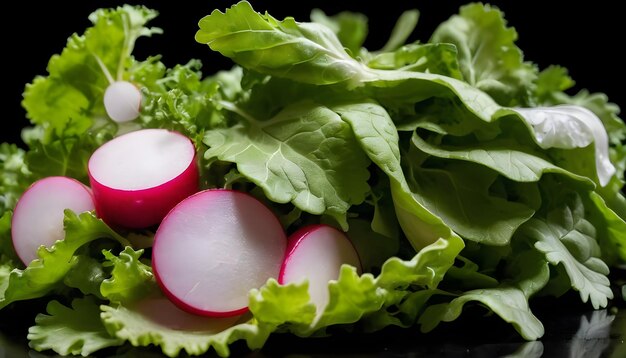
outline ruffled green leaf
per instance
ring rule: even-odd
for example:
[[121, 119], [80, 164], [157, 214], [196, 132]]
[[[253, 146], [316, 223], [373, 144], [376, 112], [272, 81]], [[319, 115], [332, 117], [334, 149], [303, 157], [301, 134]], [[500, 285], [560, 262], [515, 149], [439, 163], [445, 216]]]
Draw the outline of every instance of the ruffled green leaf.
[[60, 355], [78, 355], [87, 356], [103, 348], [120, 345], [124, 342], [119, 338], [110, 335], [106, 330], [100, 319], [99, 303], [93, 298], [86, 297], [72, 300], [72, 308], [63, 305], [55, 300], [48, 304], [46, 310], [48, 314], [38, 314], [35, 320], [36, 325], [29, 328], [28, 334], [29, 346], [38, 351], [52, 350]]
[[153, 345], [158, 346], [167, 356], [174, 357], [179, 355], [183, 351], [191, 355], [200, 355], [213, 348], [219, 356], [225, 357], [230, 354], [229, 346], [232, 342], [243, 339], [251, 350], [260, 348], [266, 341], [273, 327], [269, 327], [257, 324], [256, 320], [249, 320], [244, 317], [211, 318], [190, 314], [181, 310], [174, 305], [166, 297], [147, 297], [143, 299], [125, 304], [102, 305], [102, 321], [110, 334], [124, 341], [128, 340], [133, 346], [142, 347]]
[[106, 260], [103, 265], [104, 267], [111, 268], [111, 277], [102, 281], [99, 291], [103, 296], [113, 302], [122, 302], [135, 301], [156, 291], [156, 282], [151, 267], [141, 262], [140, 258], [144, 251], [142, 250], [135, 251], [130, 247], [127, 246], [117, 257], [109, 251], [102, 251]]
[[57, 241], [51, 248], [40, 247], [38, 251], [39, 258], [34, 260], [24, 270], [16, 269], [12, 270], [8, 280], [8, 285], [3, 295], [0, 299], [0, 308], [5, 306], [15, 301], [42, 297], [59, 285], [68, 272], [75, 266], [79, 259], [74, 254], [83, 245], [100, 238], [108, 238], [116, 240], [122, 244], [126, 244], [126, 240], [120, 236], [101, 220], [95, 217], [93, 213], [87, 212], [77, 215], [66, 209], [64, 219], [65, 239]]

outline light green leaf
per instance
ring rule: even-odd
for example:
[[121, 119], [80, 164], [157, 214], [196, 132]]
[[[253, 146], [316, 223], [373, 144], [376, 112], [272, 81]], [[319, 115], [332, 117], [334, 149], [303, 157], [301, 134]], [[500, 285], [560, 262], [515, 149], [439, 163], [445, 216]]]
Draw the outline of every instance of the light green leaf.
[[102, 263], [92, 257], [84, 255], [77, 255], [72, 259], [73, 265], [64, 278], [63, 282], [68, 287], [77, 288], [85, 295], [93, 295], [100, 299], [104, 298], [100, 293], [100, 285], [107, 275], [103, 268]]
[[108, 332], [116, 337], [139, 347], [154, 345], [159, 347], [166, 356], [173, 357], [177, 356], [183, 351], [191, 355], [202, 355], [212, 347], [221, 358], [230, 355], [229, 344], [240, 339], [244, 339], [250, 349], [260, 348], [265, 342], [271, 332], [271, 327], [259, 325], [254, 321], [239, 316], [223, 318], [213, 318], [194, 315], [183, 311], [178, 308], [166, 298], [162, 297], [149, 297], [123, 305], [101, 305], [101, 318]]
[[454, 299], [448, 303], [437, 304], [429, 306], [419, 318], [419, 323], [423, 332], [428, 332], [435, 328], [441, 321], [448, 322], [453, 321], [459, 317], [465, 304], [471, 301], [479, 302], [485, 305], [504, 320], [509, 323], [527, 340], [536, 340], [544, 334], [544, 328], [541, 322], [534, 316], [529, 307], [528, 301], [529, 297], [546, 284], [549, 278], [549, 270], [547, 264], [539, 259], [531, 252], [517, 262], [522, 263], [520, 274], [515, 280], [505, 283], [498, 287], [494, 288], [478, 289], [465, 292], [459, 297]]
[[434, 44], [425, 44], [416, 43], [403, 46], [393, 52], [385, 52], [377, 55], [367, 62], [368, 66], [375, 69], [411, 71], [438, 74], [462, 80], [462, 76], [457, 59], [457, 51], [455, 46], [451, 44], [440, 43]]
[[139, 260], [144, 250], [134, 251], [131, 247], [127, 246], [117, 257], [109, 251], [102, 251], [106, 260], [103, 265], [105, 267], [112, 267], [111, 273], [111, 277], [104, 280], [99, 288], [99, 292], [106, 298], [113, 302], [122, 302], [135, 301], [152, 293], [156, 290], [156, 282], [151, 267], [143, 263]]
[[236, 163], [238, 171], [264, 190], [266, 196], [274, 202], [283, 203], [291, 202], [301, 210], [314, 214], [327, 214], [335, 218], [345, 226], [345, 213], [351, 205], [361, 203], [369, 189], [367, 182], [369, 175], [367, 170], [368, 160], [359, 147], [349, 126], [330, 108], [313, 103], [296, 103], [286, 108], [271, 119], [262, 122], [250, 117], [246, 122], [227, 129], [218, 129], [206, 132], [204, 142], [209, 148], [204, 155], [207, 160], [217, 159], [224, 161]]
[[563, 188], [561, 192], [553, 188], [555, 199], [545, 217], [531, 218], [521, 231], [534, 242], [534, 247], [546, 255], [546, 260], [555, 265], [563, 265], [570, 279], [572, 288], [579, 291], [583, 303], [590, 300], [594, 308], [605, 307], [613, 296], [607, 276], [610, 268], [599, 258], [600, 248], [595, 239], [595, 229], [585, 218], [585, 209], [578, 194]]
[[380, 51], [383, 52], [393, 51], [405, 44], [405, 43], [417, 25], [420, 15], [419, 11], [415, 9], [411, 9], [403, 12], [395, 24], [389, 39]]
[[321, 85], [348, 81], [353, 84], [368, 76], [367, 69], [348, 54], [335, 34], [327, 26], [316, 23], [296, 22], [291, 16], [280, 21], [267, 14], [258, 14], [247, 1], [241, 1], [228, 9], [223, 13], [217, 10], [201, 19], [199, 23], [200, 30], [196, 34], [196, 41], [209, 45], [211, 49], [229, 57], [243, 67], [262, 73], [280, 77], [288, 77], [299, 82]]
[[32, 181], [30, 171], [25, 162], [25, 151], [13, 144], [3, 143], [0, 146], [0, 216], [4, 215], [7, 210], [12, 210], [20, 196]]
[[34, 179], [38, 179], [50, 176], [66, 176], [74, 178], [84, 183], [88, 183], [87, 163], [92, 153], [105, 141], [111, 139], [110, 135], [98, 136], [62, 136], [56, 139], [56, 135], [51, 135], [48, 143], [38, 142], [33, 143], [30, 150], [26, 155], [26, 162], [31, 169]]
[[412, 143], [422, 151], [440, 158], [466, 161], [485, 166], [512, 180], [519, 182], [538, 182], [544, 173], [558, 173], [577, 181], [591, 189], [594, 187], [593, 183], [587, 178], [572, 173], [552, 163], [543, 157], [536, 149], [524, 147], [511, 140], [503, 140], [483, 141], [479, 144], [459, 146], [435, 145], [426, 141], [417, 133], [412, 136]]
[[[0, 265], [5, 264], [9, 264], [13, 265], [21, 262], [15, 251], [12, 240], [11, 231], [12, 211], [5, 211], [0, 217]], [[0, 293], [0, 298], [2, 295]]]
[[517, 32], [512, 28], [507, 27], [503, 15], [497, 8], [481, 4], [471, 4], [461, 7], [459, 15], [453, 16], [447, 21], [439, 25], [431, 37], [430, 42], [435, 43], [451, 43], [457, 47], [459, 64], [465, 81], [488, 94], [500, 104], [506, 106], [523, 106], [529, 104], [531, 91], [537, 75], [537, 69], [531, 64], [523, 61], [522, 51], [514, 44], [517, 39]]
[[77, 215], [66, 209], [64, 218], [65, 239], [57, 241], [51, 248], [40, 247], [38, 253], [39, 258], [31, 262], [24, 270], [16, 269], [12, 270], [8, 282], [8, 286], [0, 300], [0, 309], [15, 301], [42, 297], [59, 285], [68, 272], [77, 262], [75, 254], [76, 250], [85, 244], [100, 238], [110, 238], [126, 245], [126, 240], [118, 235], [101, 220], [96, 218], [93, 213], [87, 212]]
[[360, 13], [356, 13], [348, 11], [344, 11], [332, 16], [327, 16], [321, 9], [312, 9], [310, 17], [312, 21], [326, 26], [332, 30], [337, 36], [342, 45], [346, 48], [353, 57], [358, 57], [361, 47], [367, 36], [368, 32], [368, 20], [366, 16]]
[[73, 300], [71, 309], [54, 300], [48, 304], [46, 310], [48, 314], [38, 314], [35, 320], [36, 325], [29, 328], [28, 334], [29, 346], [38, 351], [52, 350], [60, 355], [78, 355], [87, 356], [103, 348], [121, 345], [123, 340], [109, 335], [101, 321], [99, 305], [93, 298], [88, 297]]
[[447, 162], [436, 169], [416, 168], [411, 168], [412, 176], [409, 180], [409, 184], [417, 200], [427, 209], [442, 220], [464, 238], [488, 245], [508, 245], [517, 228], [533, 216], [534, 210], [525, 204], [512, 201], [490, 194], [489, 189], [497, 177], [497, 173], [486, 168], [465, 162]]

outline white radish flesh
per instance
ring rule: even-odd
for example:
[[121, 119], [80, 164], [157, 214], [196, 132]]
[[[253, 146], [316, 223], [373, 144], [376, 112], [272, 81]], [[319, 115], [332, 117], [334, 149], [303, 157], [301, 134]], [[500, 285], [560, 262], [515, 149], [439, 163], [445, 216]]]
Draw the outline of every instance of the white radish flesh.
[[214, 189], [200, 192], [182, 201], [166, 217], [157, 230], [153, 248], [152, 263], [156, 278], [165, 293], [177, 306], [188, 312], [208, 316], [223, 317], [241, 314], [247, 311], [248, 293], [251, 289], [261, 287], [269, 278], [278, 276], [287, 244], [285, 233], [277, 218], [264, 204], [247, 194], [238, 191]]
[[58, 240], [62, 240], [64, 236], [63, 222], [65, 209], [69, 209], [76, 213], [91, 211], [95, 209], [93, 198], [89, 188], [76, 180], [65, 177], [47, 177], [36, 182], [27, 189], [17, 202], [12, 219], [12, 239], [15, 250], [20, 259], [27, 265], [33, 260], [38, 258], [37, 251], [40, 246], [50, 247]]
[[88, 164], [90, 181], [96, 203], [97, 213], [104, 221], [112, 225], [130, 228], [145, 228], [159, 223], [167, 213], [179, 202], [198, 190], [198, 170], [195, 158], [195, 149], [193, 143], [186, 137], [179, 133], [161, 129], [145, 129], [126, 134], [107, 142], [93, 153]]
[[117, 81], [110, 84], [107, 88], [104, 95], [104, 107], [109, 117], [116, 122], [127, 122], [135, 119], [139, 116], [142, 99], [141, 91], [133, 84], [127, 81]]
[[308, 289], [311, 300], [316, 306], [318, 316], [324, 311], [329, 299], [328, 285], [330, 281], [338, 279], [342, 264], [353, 265], [360, 273], [361, 267], [359, 257], [352, 243], [344, 233], [327, 225], [314, 225], [300, 229], [289, 237], [287, 252], [279, 277], [279, 283], [284, 284], [300, 282], [306, 279], [309, 283]]

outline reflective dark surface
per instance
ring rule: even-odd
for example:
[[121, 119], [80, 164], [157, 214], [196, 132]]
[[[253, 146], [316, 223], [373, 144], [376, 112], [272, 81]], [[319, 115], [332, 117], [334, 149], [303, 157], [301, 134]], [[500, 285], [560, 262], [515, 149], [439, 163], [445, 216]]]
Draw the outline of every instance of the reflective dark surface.
[[[524, 341], [512, 327], [480, 306], [468, 306], [461, 317], [455, 322], [443, 323], [432, 332], [427, 334], [420, 333], [417, 327], [406, 329], [392, 327], [373, 334], [336, 332], [330, 337], [305, 339], [283, 334], [271, 336], [262, 350], [250, 352], [242, 341], [232, 345], [232, 356], [257, 357], [318, 357], [341, 356], [364, 357], [515, 357], [568, 357], [595, 358], [600, 357], [621, 358], [626, 357], [626, 303], [621, 295], [621, 286], [615, 286], [616, 296], [610, 308], [594, 311], [589, 305], [581, 303], [576, 293], [557, 299], [551, 298], [537, 298], [532, 301], [532, 309], [545, 326], [545, 334], [540, 340], [533, 342]], [[51, 352], [39, 353], [28, 348], [26, 337], [28, 327], [34, 323], [34, 312], [43, 311], [46, 302], [34, 302], [33, 313], [24, 314], [23, 310], [0, 310], [0, 357], [55, 357]], [[157, 350], [139, 349], [128, 347], [103, 350], [98, 357], [162, 357]]]

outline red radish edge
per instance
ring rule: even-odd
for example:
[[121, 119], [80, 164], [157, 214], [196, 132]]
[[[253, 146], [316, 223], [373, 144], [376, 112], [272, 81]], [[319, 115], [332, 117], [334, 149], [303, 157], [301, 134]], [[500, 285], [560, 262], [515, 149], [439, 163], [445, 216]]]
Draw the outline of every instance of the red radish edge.
[[[220, 318], [235, 316], [247, 313], [250, 309], [247, 305], [239, 309], [228, 311], [219, 311], [205, 310], [194, 307], [178, 298], [173, 292], [168, 289], [159, 273], [159, 263], [155, 256], [155, 249], [158, 244], [159, 230], [155, 235], [152, 253], [152, 266], [154, 275], [158, 285], [167, 297], [177, 306], [184, 311], [198, 315]], [[278, 218], [266, 205], [248, 193], [230, 189], [215, 188], [201, 191], [190, 196], [179, 203], [176, 207], [172, 208], [163, 220], [164, 223], [172, 214], [179, 205], [198, 196], [203, 195], [207, 192], [232, 192], [247, 196], [258, 202], [267, 209], [277, 226], [281, 228], [282, 235], [286, 243], [287, 239], [280, 222]], [[280, 259], [280, 267], [282, 271], [284, 254]]]
[[[183, 137], [190, 145], [194, 153], [188, 167], [176, 176], [162, 183], [145, 188], [137, 189], [120, 189], [112, 187], [100, 182], [94, 175], [91, 166], [95, 153], [112, 141], [107, 142], [92, 154], [88, 166], [88, 174], [96, 205], [96, 211], [101, 218], [110, 225], [128, 228], [145, 228], [159, 223], [175, 205], [187, 197], [197, 192], [199, 185], [199, 171], [197, 165], [197, 154], [191, 140], [177, 131], [167, 131], [168, 132]], [[144, 129], [143, 131], [165, 131], [161, 129]], [[135, 131], [123, 135], [112, 140], [119, 138], [139, 132]]]
[[[345, 232], [341, 231], [336, 228], [329, 225], [321, 224], [312, 224], [300, 228], [290, 235], [287, 243], [287, 247], [279, 275], [278, 281], [281, 285], [284, 284], [284, 279], [285, 271], [292, 258], [292, 254], [303, 241], [305, 237], [316, 231], [318, 229], [324, 227], [334, 230], [345, 236], [347, 240], [353, 248], [359, 262], [359, 266], [361, 266], [361, 259], [356, 248]], [[362, 268], [357, 267], [357, 271]]]
[[[50, 246], [57, 240], [63, 239], [63, 227], [64, 209], [70, 209], [78, 214], [95, 209], [93, 195], [87, 186], [75, 179], [62, 176], [53, 176], [37, 180], [26, 189], [15, 205], [11, 222], [11, 235], [13, 247], [19, 258], [26, 266], [33, 260], [38, 258], [37, 250], [41, 245]], [[39, 216], [37, 212], [45, 203], [52, 203], [45, 208], [45, 218], [38, 218], [36, 223], [33, 218], [28, 218], [27, 214]], [[60, 185], [68, 185], [64, 190], [75, 191], [79, 196], [71, 197], [59, 187], [54, 190], [44, 190], [49, 186], [58, 186]], [[36, 242], [34, 247], [19, 242], [26, 239], [31, 243]], [[31, 198], [32, 195], [46, 195], [47, 197]]]

